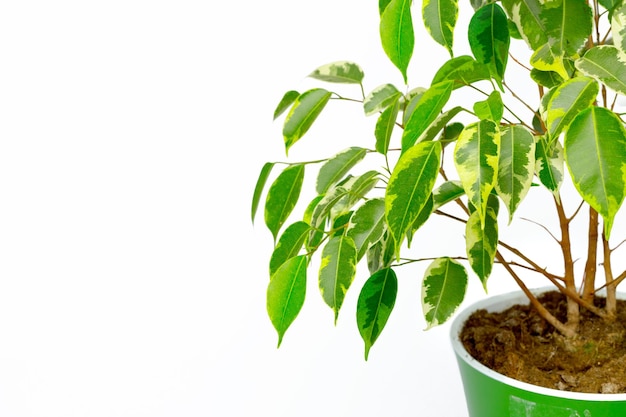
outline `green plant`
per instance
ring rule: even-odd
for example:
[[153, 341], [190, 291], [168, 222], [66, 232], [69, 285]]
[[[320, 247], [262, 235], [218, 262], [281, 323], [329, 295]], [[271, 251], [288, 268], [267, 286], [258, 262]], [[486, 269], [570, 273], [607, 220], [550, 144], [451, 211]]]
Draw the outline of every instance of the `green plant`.
[[[252, 206], [253, 221], [274, 168], [285, 166], [267, 189], [264, 208], [265, 222], [274, 237], [275, 246], [269, 264], [270, 281], [267, 292], [268, 314], [281, 340], [302, 307], [312, 256], [320, 256], [318, 279], [322, 297], [337, 317], [360, 262], [366, 262], [371, 276], [363, 283], [357, 303], [357, 325], [365, 344], [365, 359], [392, 311], [397, 291], [397, 271], [408, 262], [429, 261], [422, 284], [423, 313], [430, 327], [447, 320], [464, 299], [468, 278], [467, 265], [485, 286], [495, 264], [507, 270], [542, 316], [565, 336], [575, 336], [583, 307], [610, 321], [616, 314], [616, 286], [626, 278], [626, 271], [614, 272], [610, 255], [619, 245], [609, 246], [613, 222], [626, 193], [626, 131], [622, 114], [615, 113], [616, 96], [626, 94], [626, 4], [611, 0], [503, 0], [497, 3], [472, 0], [473, 14], [466, 30], [472, 55], [454, 56], [453, 41], [459, 6], [456, 0], [426, 0], [421, 4], [422, 21], [434, 40], [448, 50], [451, 57], [433, 72], [432, 83], [426, 88], [408, 89], [409, 69], [415, 41], [412, 0], [380, 0], [380, 39], [386, 55], [402, 74], [408, 94], [390, 83], [378, 86], [365, 95], [363, 70], [353, 62], [336, 62], [317, 68], [309, 77], [328, 83], [347, 83], [360, 87], [361, 98], [345, 98], [321, 86], [301, 93], [288, 91], [276, 109], [275, 119], [286, 113], [283, 131], [286, 152], [298, 143], [331, 100], [362, 103], [366, 117], [378, 117], [372, 139], [343, 150], [327, 159], [303, 162], [275, 162], [264, 164], [255, 189]], [[541, 188], [549, 190], [542, 211], [555, 211], [561, 235], [555, 238], [562, 254], [563, 273], [555, 274], [546, 270], [521, 250], [498, 238], [498, 212], [503, 205], [511, 222], [527, 194]], [[466, 254], [450, 253], [434, 258], [415, 258], [419, 248], [409, 248], [420, 227], [435, 218], [465, 224]], [[519, 275], [520, 269], [535, 271], [550, 282], [568, 298], [567, 321], [561, 322], [541, 305]], [[315, 197], [307, 206], [299, 220], [287, 224], [301, 193], [306, 169], [318, 164]], [[575, 276], [571, 221], [585, 216], [587, 225], [584, 235], [586, 262], [581, 276]], [[581, 199], [567, 207], [559, 190], [565, 179], [573, 183]], [[509, 46], [513, 41], [530, 47], [529, 63], [510, 56]], [[359, 170], [365, 159], [375, 154], [383, 155], [386, 166], [379, 170]], [[598, 288], [606, 288], [607, 304], [601, 309], [592, 302]], [[516, 92], [531, 88], [537, 92], [535, 101], [522, 100]], [[460, 92], [473, 98], [470, 106], [452, 104]], [[526, 73], [521, 77], [507, 78], [512, 64]], [[604, 272], [604, 282], [596, 283], [597, 272]]]

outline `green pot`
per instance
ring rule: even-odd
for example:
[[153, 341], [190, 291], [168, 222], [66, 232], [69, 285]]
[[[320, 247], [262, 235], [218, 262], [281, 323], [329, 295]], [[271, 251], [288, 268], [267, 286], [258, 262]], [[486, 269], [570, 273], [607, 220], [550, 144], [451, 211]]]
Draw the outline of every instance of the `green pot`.
[[[525, 304], [529, 301], [521, 291], [495, 296], [475, 303], [458, 314], [451, 326], [451, 339], [462, 377], [469, 417], [615, 417], [626, 416], [626, 394], [597, 394], [577, 393], [545, 388], [518, 381], [493, 371], [471, 357], [460, 342], [459, 335], [463, 325], [469, 316], [478, 309], [485, 309], [489, 311], [501, 311], [515, 304]], [[540, 289], [539, 293], [547, 289]]]

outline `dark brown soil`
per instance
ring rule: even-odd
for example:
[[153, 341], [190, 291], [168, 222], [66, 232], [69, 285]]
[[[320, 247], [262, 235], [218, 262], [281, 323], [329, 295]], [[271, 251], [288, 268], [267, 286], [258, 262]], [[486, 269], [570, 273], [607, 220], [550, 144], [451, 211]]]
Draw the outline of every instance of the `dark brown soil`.
[[[619, 316], [616, 320], [608, 322], [582, 309], [578, 337], [566, 338], [545, 322], [530, 305], [517, 305], [499, 313], [489, 313], [484, 310], [476, 311], [467, 321], [461, 333], [461, 340], [468, 352], [481, 363], [497, 372], [528, 383], [560, 390], [593, 393], [626, 393], [626, 302], [620, 301], [618, 305]], [[541, 302], [561, 320], [565, 319], [566, 305], [564, 297], [558, 292], [548, 292], [540, 297]], [[605, 299], [597, 298], [596, 305], [602, 306]]]

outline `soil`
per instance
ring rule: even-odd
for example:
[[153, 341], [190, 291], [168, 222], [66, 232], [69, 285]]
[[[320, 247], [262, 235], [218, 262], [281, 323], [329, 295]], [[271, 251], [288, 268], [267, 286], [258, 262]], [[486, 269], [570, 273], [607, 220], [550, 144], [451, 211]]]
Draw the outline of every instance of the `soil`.
[[[626, 301], [618, 301], [618, 316], [616, 320], [608, 322], [581, 308], [581, 320], [576, 338], [564, 337], [542, 319], [530, 305], [516, 305], [502, 312], [490, 313], [485, 310], [478, 310], [467, 320], [461, 333], [461, 340], [468, 352], [481, 363], [497, 372], [516, 379], [536, 385], [559, 390], [592, 393], [626, 393]], [[564, 296], [557, 292], [549, 292], [540, 296], [541, 302], [558, 318], [565, 322], [566, 304]], [[595, 304], [601, 307], [604, 303], [604, 298], [597, 298]]]

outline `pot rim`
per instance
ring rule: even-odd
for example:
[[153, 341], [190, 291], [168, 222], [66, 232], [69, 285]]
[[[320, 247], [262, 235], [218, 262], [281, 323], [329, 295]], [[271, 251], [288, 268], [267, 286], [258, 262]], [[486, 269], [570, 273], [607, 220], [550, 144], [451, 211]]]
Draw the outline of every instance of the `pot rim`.
[[[586, 401], [598, 401], [609, 402], [626, 401], [626, 393], [614, 394], [584, 393], [558, 390], [539, 386], [517, 380], [494, 371], [473, 358], [465, 349], [459, 338], [462, 327], [471, 314], [478, 309], [485, 309], [489, 311], [500, 311], [514, 304], [521, 304], [528, 303], [528, 297], [520, 290], [510, 292], [488, 297], [471, 304], [458, 313], [452, 322], [450, 330], [450, 337], [456, 356], [478, 371], [497, 381], [522, 390], [542, 395]], [[537, 294], [555, 289], [555, 287], [542, 287], [531, 291]]]

